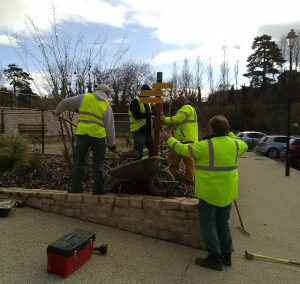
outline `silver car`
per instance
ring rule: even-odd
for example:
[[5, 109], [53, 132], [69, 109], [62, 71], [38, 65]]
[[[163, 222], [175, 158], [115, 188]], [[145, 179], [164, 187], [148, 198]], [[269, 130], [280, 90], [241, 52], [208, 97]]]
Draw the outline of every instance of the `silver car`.
[[237, 135], [237, 137], [245, 142], [249, 145], [250, 144], [254, 144], [256, 145], [262, 138], [266, 136], [267, 135], [261, 132], [250, 131], [246, 131], [244, 132], [239, 132]]
[[287, 140], [287, 136], [277, 135], [271, 135], [269, 136], [263, 137], [258, 143], [256, 147], [255, 146], [255, 150], [262, 153], [271, 158], [274, 158], [279, 157], [280, 153], [286, 146]]

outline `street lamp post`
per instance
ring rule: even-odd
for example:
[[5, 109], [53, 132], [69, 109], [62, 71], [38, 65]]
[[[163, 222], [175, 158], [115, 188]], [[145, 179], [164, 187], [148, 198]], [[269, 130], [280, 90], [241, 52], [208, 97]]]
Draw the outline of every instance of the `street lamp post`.
[[290, 114], [290, 108], [291, 110], [290, 101], [291, 91], [292, 71], [292, 53], [296, 37], [298, 36], [296, 34], [293, 28], [291, 30], [286, 37], [289, 49], [289, 86], [287, 100], [287, 135], [286, 154], [286, 159], [285, 176], [289, 176], [290, 174], [290, 149], [289, 151], [290, 145], [290, 119], [291, 121]]

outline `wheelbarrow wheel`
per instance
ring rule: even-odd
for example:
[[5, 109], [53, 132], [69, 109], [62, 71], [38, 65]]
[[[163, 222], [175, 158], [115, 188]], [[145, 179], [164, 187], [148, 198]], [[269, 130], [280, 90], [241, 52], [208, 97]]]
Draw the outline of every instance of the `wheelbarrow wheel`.
[[169, 171], [165, 169], [159, 169], [154, 176], [153, 176], [147, 180], [149, 190], [155, 195], [166, 196], [168, 196], [174, 193], [175, 185], [175, 179], [172, 173]]

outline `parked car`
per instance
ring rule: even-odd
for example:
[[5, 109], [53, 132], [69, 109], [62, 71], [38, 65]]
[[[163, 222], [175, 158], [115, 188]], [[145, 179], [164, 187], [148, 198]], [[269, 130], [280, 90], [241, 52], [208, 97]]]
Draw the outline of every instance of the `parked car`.
[[[292, 138], [290, 141], [290, 165], [293, 167], [300, 169], [300, 138]], [[286, 159], [286, 149], [283, 149], [280, 154], [280, 157], [282, 161], [285, 161]]]
[[249, 144], [253, 144], [256, 145], [260, 139], [266, 136], [267, 135], [261, 132], [250, 131], [246, 131], [244, 132], [239, 132], [237, 135], [237, 137], [245, 142], [249, 145]]
[[275, 158], [280, 156], [280, 152], [283, 150], [286, 145], [287, 141], [287, 136], [277, 135], [269, 135], [271, 136], [266, 136], [264, 137], [260, 140], [255, 148], [255, 150], [262, 153], [267, 156], [271, 158]]

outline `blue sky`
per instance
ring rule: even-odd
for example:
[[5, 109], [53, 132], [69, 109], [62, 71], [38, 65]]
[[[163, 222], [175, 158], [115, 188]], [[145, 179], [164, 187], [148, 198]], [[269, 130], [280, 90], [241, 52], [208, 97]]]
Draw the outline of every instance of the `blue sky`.
[[[56, 19], [61, 28], [75, 37], [80, 31], [84, 31], [86, 44], [91, 44], [98, 34], [106, 35], [108, 47], [112, 51], [119, 46], [118, 41], [125, 36], [126, 44], [129, 48], [126, 58], [142, 60], [148, 60], [155, 56], [151, 62], [154, 71], [163, 71], [166, 77], [170, 76], [173, 63], [176, 62], [180, 73], [180, 68], [185, 57], [189, 59], [191, 69], [194, 60], [198, 55], [205, 62], [211, 61], [217, 72], [223, 57], [222, 46], [227, 45], [227, 57], [231, 71], [236, 61], [240, 62], [241, 73], [245, 72], [246, 59], [251, 53], [251, 43], [255, 37], [267, 32], [277, 40], [288, 33], [290, 29], [300, 30], [300, 0], [281, 1], [277, 0], [254, 0], [250, 1], [232, 0], [212, 0], [208, 1], [198, 0], [151, 0], [48, 0], [2, 0], [0, 12], [0, 67], [5, 67], [11, 63], [15, 63], [24, 68], [22, 61], [18, 57], [4, 33], [13, 29], [18, 35], [26, 37], [24, 22], [26, 16], [30, 16], [38, 28], [42, 30], [48, 30], [52, 13], [52, 6], [56, 11]], [[247, 83], [246, 79], [241, 76], [240, 83]], [[31, 72], [35, 73], [34, 67], [30, 66]]]

